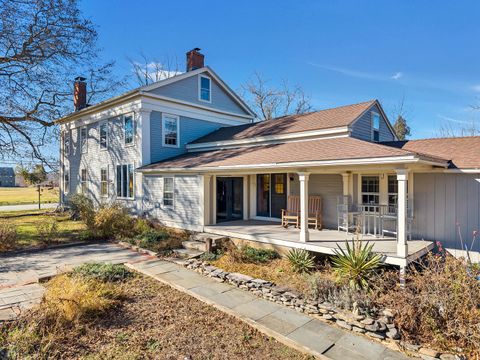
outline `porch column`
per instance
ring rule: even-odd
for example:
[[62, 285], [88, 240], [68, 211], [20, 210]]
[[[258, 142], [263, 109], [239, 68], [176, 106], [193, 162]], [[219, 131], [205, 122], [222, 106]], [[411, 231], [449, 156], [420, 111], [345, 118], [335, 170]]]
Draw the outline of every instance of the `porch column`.
[[343, 194], [344, 196], [348, 196], [349, 194], [349, 178], [350, 174], [348, 173], [342, 173], [343, 185]]
[[298, 173], [300, 185], [300, 242], [306, 242], [309, 240], [308, 221], [308, 187], [309, 173], [302, 172]]
[[201, 226], [209, 225], [210, 221], [210, 215], [211, 211], [210, 202], [211, 202], [210, 187], [211, 175], [199, 175], [199, 190], [200, 188], [199, 197], [199, 218]]
[[404, 258], [408, 256], [407, 236], [406, 232], [407, 228], [407, 190], [408, 170], [404, 169], [398, 169], [397, 172], [398, 192], [397, 211], [397, 256]]

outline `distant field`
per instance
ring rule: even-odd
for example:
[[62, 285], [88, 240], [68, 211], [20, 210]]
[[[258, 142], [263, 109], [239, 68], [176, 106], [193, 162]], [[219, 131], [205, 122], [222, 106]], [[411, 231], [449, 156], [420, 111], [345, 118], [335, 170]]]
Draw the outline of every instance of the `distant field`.
[[[5, 205], [27, 204], [36, 203], [38, 202], [38, 193], [36, 187], [0, 187], [0, 206]], [[41, 203], [53, 203], [58, 202], [59, 198], [59, 191], [57, 187], [52, 189], [44, 187], [41, 192]]]

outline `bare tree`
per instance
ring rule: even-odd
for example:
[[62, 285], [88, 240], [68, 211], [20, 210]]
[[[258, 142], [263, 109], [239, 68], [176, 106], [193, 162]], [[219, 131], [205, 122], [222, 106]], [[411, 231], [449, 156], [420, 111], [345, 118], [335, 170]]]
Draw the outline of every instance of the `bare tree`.
[[98, 57], [99, 50], [96, 46], [97, 35], [94, 25], [88, 20], [83, 18], [78, 8], [77, 0], [0, 0], [0, 159], [30, 158], [51, 166], [55, 156], [48, 156], [44, 150], [50, 146], [58, 131], [54, 125], [53, 120], [64, 115], [72, 110], [73, 77], [80, 75], [87, 76], [90, 84], [90, 101], [108, 96], [121, 85], [122, 81], [112, 81], [111, 72], [113, 63], [101, 64]]
[[130, 58], [128, 59], [132, 68], [135, 79], [139, 86], [143, 86], [181, 74], [179, 68], [177, 59], [165, 56], [163, 60], [155, 59], [150, 59], [144, 54], [142, 53], [138, 56], [142, 59], [140, 61]]
[[274, 87], [269, 85], [269, 81], [265, 79], [262, 75], [256, 72], [250, 80], [242, 86], [242, 93], [251, 107], [263, 121], [265, 120], [287, 115], [296, 114], [301, 114], [309, 112], [313, 110], [309, 97], [299, 85], [291, 87], [287, 81], [283, 80], [280, 87]]
[[474, 120], [462, 122], [447, 121], [443, 123], [437, 131], [437, 136], [442, 137], [453, 137], [476, 136], [480, 136], [480, 124]]

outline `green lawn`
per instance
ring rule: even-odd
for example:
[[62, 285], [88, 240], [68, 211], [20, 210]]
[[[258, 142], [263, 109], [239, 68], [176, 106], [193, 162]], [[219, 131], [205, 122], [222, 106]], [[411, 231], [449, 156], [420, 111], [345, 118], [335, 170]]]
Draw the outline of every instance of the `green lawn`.
[[[25, 204], [38, 203], [38, 196], [37, 187], [0, 187], [0, 206], [5, 205]], [[41, 187], [41, 203], [53, 203], [58, 202], [59, 198], [59, 192], [58, 188], [53, 188]]]
[[58, 235], [54, 242], [60, 243], [78, 240], [80, 232], [85, 229], [84, 223], [80, 221], [75, 221], [71, 220], [68, 214], [49, 213], [45, 213], [45, 209], [40, 211], [28, 211], [6, 212], [0, 212], [0, 221], [8, 221], [16, 226], [18, 237], [18, 247], [32, 247], [40, 245], [40, 240], [37, 231], [37, 224], [44, 222], [53, 217], [58, 221]]

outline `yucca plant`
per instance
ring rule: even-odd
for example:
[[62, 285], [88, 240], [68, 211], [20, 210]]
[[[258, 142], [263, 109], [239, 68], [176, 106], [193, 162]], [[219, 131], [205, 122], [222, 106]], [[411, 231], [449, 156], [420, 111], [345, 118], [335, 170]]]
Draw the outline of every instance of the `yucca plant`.
[[303, 249], [291, 249], [286, 256], [289, 262], [292, 267], [293, 271], [301, 273], [309, 272], [314, 269], [315, 265], [314, 257], [307, 251]]
[[337, 243], [338, 249], [334, 249], [335, 255], [332, 260], [334, 270], [339, 280], [347, 282], [351, 288], [358, 289], [368, 289], [369, 287], [368, 280], [381, 265], [382, 255], [372, 253], [373, 244], [369, 244], [368, 241], [364, 246], [360, 240], [352, 240], [352, 245], [346, 240], [346, 248], [344, 251]]

